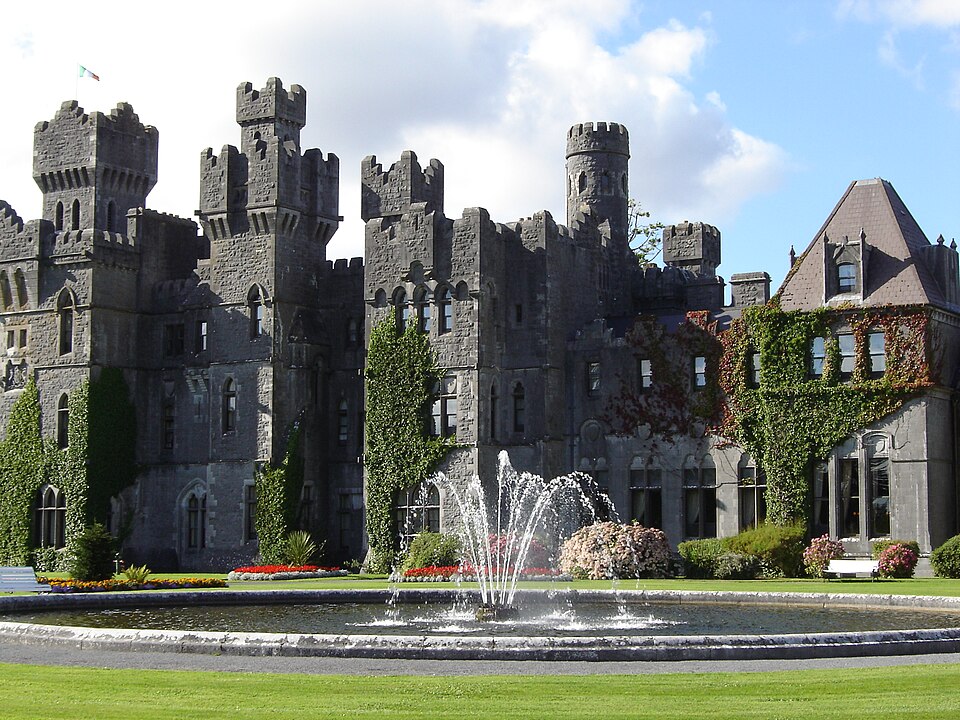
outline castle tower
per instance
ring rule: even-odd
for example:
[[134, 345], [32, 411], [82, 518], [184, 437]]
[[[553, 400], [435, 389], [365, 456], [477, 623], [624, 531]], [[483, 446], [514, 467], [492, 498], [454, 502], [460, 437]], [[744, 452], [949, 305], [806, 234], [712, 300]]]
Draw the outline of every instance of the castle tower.
[[236, 118], [241, 128], [240, 149], [226, 145], [218, 156], [209, 147], [201, 156], [201, 191], [199, 215], [206, 234], [213, 240], [236, 237], [247, 233], [257, 236], [305, 237], [318, 246], [300, 260], [320, 262], [325, 259], [325, 246], [339, 225], [339, 159], [332, 153], [325, 158], [320, 150], [312, 149], [300, 154], [300, 132], [306, 122], [306, 91], [297, 84], [286, 90], [278, 78], [270, 78], [263, 89], [255, 90], [249, 81], [238, 86]]
[[611, 244], [615, 247], [625, 248], [627, 240], [629, 185], [628, 180], [629, 136], [626, 128], [619, 123], [581, 123], [573, 126], [568, 131], [566, 150], [567, 193], [567, 225], [573, 227], [577, 214], [590, 210], [602, 221], [607, 220], [610, 226]]
[[43, 193], [42, 218], [53, 223], [56, 229], [64, 231], [90, 229], [126, 233], [126, 212], [132, 208], [145, 206], [147, 196], [157, 181], [158, 133], [155, 128], [142, 125], [130, 104], [120, 103], [108, 116], [98, 112], [87, 115], [75, 100], [63, 103], [53, 120], [39, 123], [35, 129], [34, 158], [34, 178]]

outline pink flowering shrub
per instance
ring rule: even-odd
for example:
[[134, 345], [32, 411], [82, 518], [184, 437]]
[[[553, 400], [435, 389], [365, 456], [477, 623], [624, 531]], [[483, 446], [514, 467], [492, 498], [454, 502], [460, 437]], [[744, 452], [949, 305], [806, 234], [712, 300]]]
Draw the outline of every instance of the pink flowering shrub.
[[905, 544], [896, 543], [888, 546], [881, 551], [878, 560], [878, 570], [881, 577], [888, 578], [909, 578], [913, 576], [918, 560], [918, 556], [916, 552]]
[[644, 527], [637, 524], [620, 524], [612, 522], [601, 522], [578, 529], [562, 546], [559, 561], [561, 571], [581, 579], [620, 579], [650, 577], [664, 577], [668, 573], [670, 561], [670, 547], [666, 536], [662, 530]]
[[844, 558], [845, 549], [841, 541], [831, 539], [827, 533], [817, 538], [814, 538], [803, 554], [803, 561], [807, 574], [813, 577], [822, 578], [831, 560]]

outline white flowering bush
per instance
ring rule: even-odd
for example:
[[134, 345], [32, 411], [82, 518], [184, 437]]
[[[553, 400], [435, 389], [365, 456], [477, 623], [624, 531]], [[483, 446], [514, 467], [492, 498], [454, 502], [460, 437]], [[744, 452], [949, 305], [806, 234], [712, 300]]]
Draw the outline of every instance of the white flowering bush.
[[582, 528], [574, 533], [562, 546], [559, 561], [561, 571], [579, 579], [620, 579], [667, 576], [670, 564], [670, 547], [665, 533], [658, 529], [644, 527], [637, 524], [620, 524], [612, 522], [600, 522]]

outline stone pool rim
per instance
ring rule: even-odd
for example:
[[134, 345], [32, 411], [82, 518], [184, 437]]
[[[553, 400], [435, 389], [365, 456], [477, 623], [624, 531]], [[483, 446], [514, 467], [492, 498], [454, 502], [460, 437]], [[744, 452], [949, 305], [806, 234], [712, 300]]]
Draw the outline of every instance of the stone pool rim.
[[[518, 637], [413, 635], [261, 633], [178, 630], [106, 629], [2, 621], [3, 614], [50, 610], [93, 609], [182, 605], [227, 605], [331, 603], [386, 603], [392, 595], [390, 590], [355, 589], [315, 590], [198, 590], [47, 594], [0, 597], [0, 642], [69, 647], [83, 649], [260, 656], [489, 660], [621, 661], [787, 659], [907, 655], [960, 652], [960, 628], [788, 634], [673, 636]], [[530, 603], [559, 596], [578, 602], [645, 602], [668, 604], [788, 605], [794, 607], [851, 607], [879, 611], [890, 608], [960, 611], [960, 597], [867, 594], [656, 590], [562, 590], [521, 590], [517, 595]], [[397, 603], [447, 603], [471, 594], [472, 590], [403, 588], [397, 595]]]

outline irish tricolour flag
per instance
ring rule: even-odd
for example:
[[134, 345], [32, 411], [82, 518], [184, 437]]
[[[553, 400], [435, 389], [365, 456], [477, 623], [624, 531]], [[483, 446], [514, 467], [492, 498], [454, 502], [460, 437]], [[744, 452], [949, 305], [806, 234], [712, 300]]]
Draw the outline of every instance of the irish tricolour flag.
[[81, 65], [78, 66], [79, 72], [79, 78], [88, 77], [94, 80], [99, 81], [100, 77], [85, 67]]

